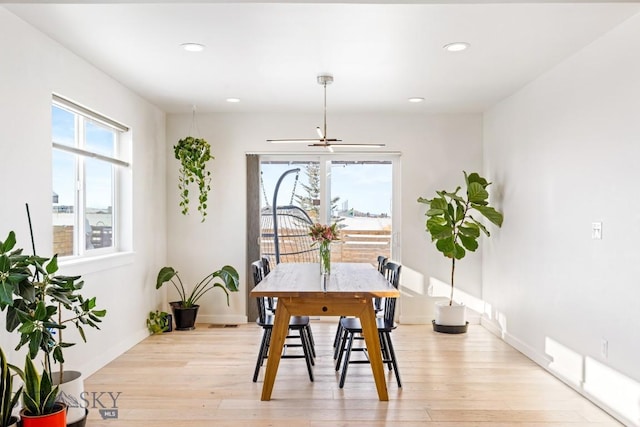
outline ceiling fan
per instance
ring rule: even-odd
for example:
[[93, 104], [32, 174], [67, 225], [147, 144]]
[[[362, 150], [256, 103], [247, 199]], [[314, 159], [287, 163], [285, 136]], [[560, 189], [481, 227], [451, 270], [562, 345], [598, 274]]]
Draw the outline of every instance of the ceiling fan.
[[323, 128], [317, 127], [315, 128], [320, 138], [314, 139], [268, 139], [267, 142], [274, 143], [305, 143], [312, 147], [325, 147], [332, 152], [334, 147], [345, 148], [377, 148], [384, 147], [386, 144], [366, 143], [359, 144], [349, 143], [342, 143], [342, 140], [333, 138], [327, 138], [326, 103], [326, 87], [333, 82], [333, 76], [329, 74], [321, 74], [317, 76], [317, 83], [324, 86], [324, 119]]

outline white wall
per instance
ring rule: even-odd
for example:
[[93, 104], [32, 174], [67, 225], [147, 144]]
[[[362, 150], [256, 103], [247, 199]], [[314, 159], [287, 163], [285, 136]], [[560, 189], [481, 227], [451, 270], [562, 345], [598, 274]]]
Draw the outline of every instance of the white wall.
[[[133, 204], [133, 255], [115, 263], [95, 263], [63, 268], [64, 273], [82, 272], [85, 282], [84, 295], [97, 297], [98, 306], [108, 311], [101, 331], [87, 330], [88, 344], [78, 344], [65, 351], [66, 369], [79, 369], [88, 375], [146, 336], [145, 318], [149, 310], [159, 307], [160, 293], [155, 290], [155, 274], [166, 257], [165, 156], [165, 114], [115, 81], [0, 7], [0, 174], [2, 207], [0, 211], [0, 239], [4, 239], [11, 229], [17, 233], [18, 246], [30, 251], [30, 241], [24, 204], [29, 202], [38, 254], [52, 256], [51, 180], [51, 96], [53, 92], [69, 98], [131, 127], [132, 131], [133, 196], [127, 195]], [[8, 334], [4, 327], [5, 320], [3, 312], [0, 319], [0, 345], [14, 362], [23, 362], [13, 349], [17, 343], [18, 333]], [[65, 332], [65, 339], [76, 335], [71, 332]]]
[[[274, 114], [199, 114], [196, 119], [200, 135], [212, 144], [214, 154], [212, 187], [208, 219], [202, 224], [195, 208], [188, 217], [181, 216], [178, 204], [177, 176], [178, 162], [173, 159], [173, 145], [189, 133], [192, 121], [191, 114], [167, 116], [167, 128], [168, 184], [167, 188], [168, 248], [168, 262], [187, 277], [190, 284], [213, 268], [217, 269], [224, 264], [234, 265], [240, 273], [243, 290], [247, 283], [245, 259], [246, 245], [246, 152], [262, 153], [291, 150], [292, 146], [267, 144], [266, 138], [277, 138], [313, 136], [322, 114]], [[449, 264], [432, 246], [424, 229], [424, 206], [415, 202], [418, 196], [430, 196], [438, 189], [452, 189], [463, 182], [462, 170], [480, 170], [482, 166], [481, 119], [480, 115], [347, 115], [331, 114], [328, 119], [330, 132], [346, 141], [386, 143], [386, 151], [401, 152], [401, 211], [402, 233], [401, 240], [402, 262], [428, 278], [432, 276], [448, 282]], [[221, 294], [216, 290], [201, 306], [200, 311], [206, 320], [219, 323], [246, 321], [244, 292], [233, 295], [231, 308], [227, 309]], [[458, 279], [461, 289], [480, 297], [480, 253], [471, 255], [460, 266]], [[308, 153], [324, 151], [295, 145], [294, 149]]]
[[[629, 424], [640, 425], [640, 288], [638, 282], [640, 275], [640, 199], [638, 195], [640, 142], [640, 16], [635, 16], [486, 113], [484, 123], [485, 169], [490, 177], [500, 184], [495, 200], [505, 213], [504, 226], [485, 248], [483, 297], [490, 306], [488, 326], [501, 332], [509, 342], [583, 392], [609, 408]], [[591, 240], [591, 223], [602, 221], [603, 240]], [[602, 353], [602, 340], [608, 341], [608, 357]]]

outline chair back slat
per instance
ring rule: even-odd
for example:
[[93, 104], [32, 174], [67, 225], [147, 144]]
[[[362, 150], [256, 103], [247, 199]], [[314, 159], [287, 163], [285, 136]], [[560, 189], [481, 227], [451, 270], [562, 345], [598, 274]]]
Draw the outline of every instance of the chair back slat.
[[[262, 278], [266, 277], [270, 272], [270, 262], [268, 257], [264, 255], [261, 259], [262, 265]], [[273, 312], [275, 309], [275, 301], [274, 297], [266, 297], [266, 301], [267, 307], [268, 310]]]
[[378, 271], [382, 274], [384, 274], [384, 267], [387, 262], [388, 258], [382, 255], [381, 255], [377, 257], [378, 268], [377, 266]]
[[[254, 287], [260, 283], [264, 277], [264, 266], [262, 260], [258, 260], [251, 264], [252, 274], [253, 272]], [[256, 298], [258, 310], [258, 322], [264, 324], [266, 321], [266, 316], [267, 304], [264, 297], [258, 297]]]
[[[402, 265], [390, 261], [384, 264], [384, 273], [385, 277], [388, 281], [394, 288], [398, 289], [399, 285], [400, 275]], [[385, 298], [384, 319], [386, 324], [393, 324], [395, 316], [395, 310], [397, 298]]]

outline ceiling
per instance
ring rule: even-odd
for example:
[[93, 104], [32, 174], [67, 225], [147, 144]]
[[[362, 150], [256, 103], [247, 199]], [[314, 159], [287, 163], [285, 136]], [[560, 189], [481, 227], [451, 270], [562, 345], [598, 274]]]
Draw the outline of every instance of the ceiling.
[[[306, 1], [271, 2], [239, 2], [201, 1], [196, 3], [104, 1], [97, 3], [88, 2], [57, 4], [51, 1], [3, 5], [9, 10], [116, 79], [168, 113], [190, 113], [195, 105], [198, 112], [322, 112], [323, 90], [315, 81], [319, 73], [332, 73], [335, 80], [327, 89], [328, 112], [437, 112], [442, 113], [481, 112], [512, 93], [607, 32], [640, 10], [638, 2], [607, 3], [583, 2], [508, 3], [416, 1], [402, 4], [378, 1], [369, 3]], [[443, 44], [463, 40], [471, 45], [467, 51], [455, 53], [445, 52]], [[205, 51], [198, 53], [185, 52], [179, 45], [186, 42], [204, 43]], [[423, 103], [408, 103], [408, 97], [423, 97]], [[229, 97], [240, 98], [240, 103], [225, 102]]]

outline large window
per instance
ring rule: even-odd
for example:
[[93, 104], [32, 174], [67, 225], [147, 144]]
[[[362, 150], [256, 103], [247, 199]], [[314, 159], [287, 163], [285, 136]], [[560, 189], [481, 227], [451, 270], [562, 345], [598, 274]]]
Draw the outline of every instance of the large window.
[[[333, 154], [307, 158], [288, 158], [284, 156], [261, 156], [260, 168], [261, 218], [261, 255], [271, 258], [278, 258], [280, 262], [317, 262], [317, 249], [310, 246], [306, 221], [319, 222], [327, 224], [337, 222], [341, 232], [340, 242], [332, 246], [332, 260], [339, 262], [370, 262], [376, 265], [379, 254], [390, 258], [395, 255], [393, 233], [398, 231], [397, 224], [393, 225], [394, 189], [394, 164], [398, 156], [340, 156]], [[277, 201], [272, 200], [277, 189]], [[277, 207], [274, 215], [273, 204]], [[279, 224], [275, 230], [274, 223]]]
[[128, 168], [128, 164], [122, 159], [121, 146], [122, 134], [129, 130], [124, 126], [55, 95], [52, 106], [52, 172], [53, 193], [52, 197], [53, 233], [53, 251], [61, 256], [88, 256], [117, 251], [119, 234], [119, 177], [121, 169]]

